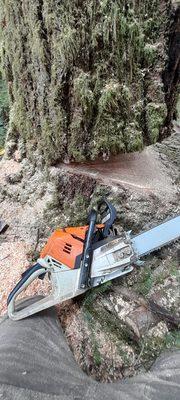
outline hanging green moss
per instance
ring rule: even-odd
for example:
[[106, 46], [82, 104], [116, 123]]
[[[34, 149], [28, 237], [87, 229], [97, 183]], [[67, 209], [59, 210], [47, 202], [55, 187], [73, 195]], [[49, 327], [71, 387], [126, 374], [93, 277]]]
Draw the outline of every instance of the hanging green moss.
[[124, 131], [124, 139], [126, 146], [126, 150], [127, 152], [131, 152], [141, 150], [143, 149], [143, 140], [141, 131], [139, 131], [137, 126], [133, 123], [129, 123], [131, 124], [127, 125]]
[[116, 81], [111, 80], [103, 89], [100, 96], [98, 104], [98, 115], [94, 129], [94, 142], [92, 154], [94, 158], [98, 156], [99, 153], [108, 155], [108, 153], [116, 154], [120, 152], [126, 151], [126, 150], [123, 132], [125, 125], [129, 117], [131, 96], [132, 96], [129, 88], [125, 85], [121, 85]]
[[9, 102], [6, 84], [2, 77], [0, 73], [0, 147], [1, 149], [4, 145], [5, 138], [7, 129], [7, 126], [9, 114]]
[[143, 49], [144, 55], [144, 59], [145, 65], [150, 66], [152, 66], [154, 64], [158, 57], [158, 53], [157, 49], [158, 50], [156, 45], [151, 44], [147, 43], [144, 47]]
[[27, 149], [27, 155], [36, 147], [48, 164], [66, 160], [82, 161], [86, 159], [93, 159], [103, 155], [116, 154], [120, 152], [139, 150], [148, 142], [153, 143], [158, 139], [165, 115], [165, 104], [163, 84], [152, 99], [150, 89], [155, 81], [161, 81], [167, 53], [166, 35], [170, 18], [169, 1], [163, 0], [130, 1], [114, 0], [83, 0], [61, 0], [26, 0], [22, 2], [18, 0], [0, 0], [0, 17], [2, 52], [2, 62], [8, 83], [11, 102], [10, 125], [8, 136], [17, 142], [23, 138]]
[[151, 143], [155, 143], [158, 139], [159, 137], [159, 133], [161, 126], [162, 126], [167, 113], [167, 110], [165, 106], [166, 105], [153, 103], [152, 102], [148, 104], [147, 103], [146, 109], [147, 127]]
[[81, 106], [83, 112], [86, 116], [87, 118], [91, 118], [92, 116], [93, 109], [94, 103], [94, 94], [90, 87], [91, 81], [89, 74], [80, 71], [78, 75], [74, 80], [74, 101]]

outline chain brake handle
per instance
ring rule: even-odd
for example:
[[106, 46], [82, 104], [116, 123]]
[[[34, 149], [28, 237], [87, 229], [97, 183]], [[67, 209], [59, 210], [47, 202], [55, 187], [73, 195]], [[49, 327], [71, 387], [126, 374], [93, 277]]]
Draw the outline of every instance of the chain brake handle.
[[111, 229], [112, 229], [113, 224], [117, 216], [117, 213], [115, 207], [109, 202], [105, 199], [103, 199], [98, 202], [98, 212], [100, 215], [101, 219], [101, 223], [104, 224], [104, 229], [103, 227], [102, 233], [104, 238], [108, 237]]

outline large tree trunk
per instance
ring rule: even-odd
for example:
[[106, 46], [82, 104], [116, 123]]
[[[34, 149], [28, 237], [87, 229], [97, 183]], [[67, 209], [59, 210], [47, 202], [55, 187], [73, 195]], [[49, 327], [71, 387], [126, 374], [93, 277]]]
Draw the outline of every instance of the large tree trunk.
[[[60, 1], [56, 0], [1, 0], [2, 54], [3, 66], [9, 86], [11, 104], [10, 123], [8, 137], [14, 148], [21, 142], [27, 155], [34, 154], [35, 148], [49, 164], [60, 161], [94, 159], [101, 155], [106, 158], [111, 154], [141, 149], [145, 145], [156, 142], [169, 132], [175, 106], [177, 82], [173, 85], [169, 79], [168, 60], [168, 34], [172, 20], [172, 3], [168, 0], [64, 0]], [[177, 73], [177, 56], [170, 67], [171, 72], [174, 67]]]

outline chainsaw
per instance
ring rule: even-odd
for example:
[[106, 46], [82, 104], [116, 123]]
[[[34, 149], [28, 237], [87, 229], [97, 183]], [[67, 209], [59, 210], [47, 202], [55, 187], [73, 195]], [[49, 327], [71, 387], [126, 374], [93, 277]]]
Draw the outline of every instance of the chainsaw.
[[[92, 209], [88, 218], [88, 225], [77, 227], [69, 227], [60, 229], [56, 229], [47, 242], [38, 259], [36, 264], [32, 266], [23, 273], [21, 279], [9, 295], [7, 301], [9, 317], [14, 320], [19, 320], [79, 295], [110, 280], [117, 278], [131, 272], [136, 265], [141, 262], [142, 257], [180, 238], [180, 215], [151, 229], [136, 235], [132, 235], [131, 231], [127, 232], [119, 233], [113, 225], [117, 215], [115, 207], [104, 198], [97, 204], [97, 210]], [[23, 291], [37, 278], [43, 279], [47, 273], [52, 287], [48, 295], [23, 308], [17, 307], [16, 297]]]

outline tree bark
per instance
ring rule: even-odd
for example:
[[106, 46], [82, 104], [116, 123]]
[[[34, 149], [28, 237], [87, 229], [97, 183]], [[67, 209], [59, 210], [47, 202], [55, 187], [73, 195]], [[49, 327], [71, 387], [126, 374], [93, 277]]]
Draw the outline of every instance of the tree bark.
[[[164, 126], [166, 122], [166, 135], [171, 123], [175, 102], [170, 99], [176, 95], [177, 85], [169, 93], [167, 79], [165, 88], [162, 77], [168, 62], [168, 33], [172, 19], [172, 3], [168, 0], [115, 0], [111, 1], [105, 0], [22, 0], [1, 0], [2, 62], [9, 88], [11, 107], [8, 140], [13, 142], [13, 150], [19, 143], [24, 146], [24, 153], [32, 158], [37, 154], [41, 154], [44, 161], [51, 164], [61, 161], [94, 159], [100, 156], [106, 159], [112, 154], [140, 150], [146, 145], [154, 143], [164, 136]], [[168, 94], [165, 99], [165, 89]]]

